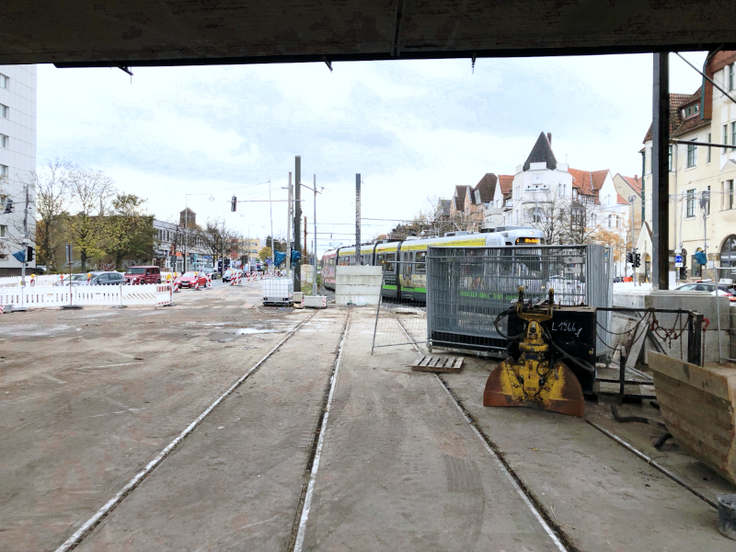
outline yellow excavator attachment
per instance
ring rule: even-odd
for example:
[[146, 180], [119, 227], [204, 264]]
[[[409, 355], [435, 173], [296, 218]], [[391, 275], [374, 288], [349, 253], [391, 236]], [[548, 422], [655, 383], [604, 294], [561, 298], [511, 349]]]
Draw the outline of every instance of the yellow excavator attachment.
[[486, 383], [483, 399], [484, 406], [498, 407], [509, 406], [530, 406], [580, 417], [584, 416], [584, 397], [580, 383], [572, 371], [561, 361], [550, 367], [549, 362], [550, 345], [546, 342], [541, 322], [552, 319], [554, 308], [554, 292], [550, 289], [548, 302], [545, 308], [525, 308], [523, 300], [523, 287], [520, 287], [517, 308], [517, 315], [528, 322], [525, 338], [519, 345], [520, 355], [518, 361], [508, 358], [492, 371]]
[[492, 407], [515, 406], [530, 406], [580, 417], [584, 416], [584, 397], [581, 386], [573, 372], [562, 362], [556, 363], [544, 381], [529, 369], [513, 363], [513, 359], [507, 359], [492, 371], [487, 381], [483, 397], [483, 405]]

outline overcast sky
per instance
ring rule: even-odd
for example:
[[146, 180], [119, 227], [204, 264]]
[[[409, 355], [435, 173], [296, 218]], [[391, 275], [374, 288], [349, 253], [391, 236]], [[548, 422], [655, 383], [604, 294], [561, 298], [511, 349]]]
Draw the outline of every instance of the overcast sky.
[[[456, 185], [474, 185], [488, 172], [513, 175], [526, 158], [541, 131], [550, 132], [556, 159], [583, 170], [609, 169], [630, 176], [641, 173], [640, 148], [651, 119], [652, 55], [568, 57], [564, 58], [478, 59], [473, 74], [470, 60], [448, 60], [334, 63], [332, 73], [325, 64], [262, 65], [165, 68], [133, 68], [133, 79], [119, 69], [57, 69], [46, 64], [38, 69], [38, 164], [58, 156], [111, 175], [119, 189], [146, 198], [148, 212], [163, 220], [175, 220], [187, 200], [200, 222], [223, 216], [229, 225], [244, 235], [264, 237], [270, 232], [268, 203], [239, 203], [236, 213], [230, 213], [230, 199], [268, 199], [270, 179], [273, 199], [285, 200], [289, 171], [293, 172], [295, 155], [302, 156], [302, 181], [311, 186], [314, 174], [325, 193], [318, 197], [317, 217], [320, 235], [319, 250], [355, 240], [343, 234], [355, 231], [355, 173], [363, 175], [363, 218], [407, 219], [428, 206], [427, 198], [451, 197]], [[700, 76], [672, 54], [670, 92], [693, 93], [700, 85]], [[286, 202], [273, 203], [274, 235], [286, 236]], [[362, 229], [365, 240], [390, 229], [395, 223], [364, 220]], [[309, 200], [304, 205], [312, 237], [312, 193], [304, 191]], [[685, 55], [698, 67], [702, 67], [704, 52]]]

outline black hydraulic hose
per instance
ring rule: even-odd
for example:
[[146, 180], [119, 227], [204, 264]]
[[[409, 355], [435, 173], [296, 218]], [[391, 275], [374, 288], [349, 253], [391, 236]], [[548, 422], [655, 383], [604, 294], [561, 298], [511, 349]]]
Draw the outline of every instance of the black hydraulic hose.
[[596, 371], [594, 366], [581, 359], [574, 357], [565, 351], [554, 342], [550, 334], [544, 325], [540, 324], [549, 342], [564, 358], [568, 359], [576, 364], [591, 374], [595, 375]]
[[496, 330], [501, 337], [508, 340], [514, 340], [522, 338], [524, 335], [526, 330], [522, 330], [520, 333], [513, 336], [508, 336], [503, 333], [499, 328], [498, 323], [504, 318], [515, 311], [515, 307], [512, 307], [502, 312], [494, 319], [493, 323]]

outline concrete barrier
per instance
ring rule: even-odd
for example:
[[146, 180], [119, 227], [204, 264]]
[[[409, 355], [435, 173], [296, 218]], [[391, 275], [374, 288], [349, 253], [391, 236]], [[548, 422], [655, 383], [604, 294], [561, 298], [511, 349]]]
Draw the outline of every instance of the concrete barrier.
[[382, 267], [378, 266], [336, 266], [336, 304], [341, 305], [377, 305], [379, 301], [382, 281]]
[[[615, 292], [613, 306], [639, 308], [679, 309], [696, 311], [710, 321], [706, 333], [705, 362], [715, 362], [719, 361], [718, 344], [720, 335], [720, 350], [722, 358], [730, 358], [731, 348], [731, 338], [736, 339], [736, 335], [731, 336], [731, 312], [736, 311], [736, 307], [731, 307], [728, 297], [711, 295], [703, 292], [669, 290], [665, 291], [654, 290], [633, 291]], [[671, 328], [677, 319], [677, 315], [671, 314], [657, 314], [657, 318], [660, 325], [665, 328]], [[666, 349], [674, 356], [679, 356], [680, 346], [680, 338], [664, 344]], [[686, 357], [687, 351], [687, 331], [682, 338], [682, 348]], [[648, 363], [648, 352], [653, 349], [649, 343], [645, 349], [644, 363]], [[686, 324], [686, 314], [679, 319], [682, 324]], [[622, 331], [619, 326], [614, 325], [612, 331]], [[720, 311], [720, 333], [718, 329], [718, 311]], [[718, 307], [715, 300], [719, 302]]]

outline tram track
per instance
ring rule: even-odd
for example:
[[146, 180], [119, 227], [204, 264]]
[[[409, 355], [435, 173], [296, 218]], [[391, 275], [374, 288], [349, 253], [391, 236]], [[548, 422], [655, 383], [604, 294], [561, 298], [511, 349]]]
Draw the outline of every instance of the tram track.
[[143, 483], [149, 475], [165, 461], [194, 431], [221, 403], [262, 367], [265, 362], [270, 358], [307, 323], [312, 320], [319, 311], [315, 311], [292, 329], [273, 347], [217, 398], [208, 407], [162, 450], [141, 470], [132, 478], [109, 500], [70, 536], [66, 541], [56, 548], [56, 552], [67, 552], [72, 550], [76, 547], [108, 516], [134, 491]]
[[[538, 499], [533, 494], [506, 459], [500, 449], [489, 437], [475, 420], [460, 398], [455, 394], [442, 377], [438, 374], [434, 374], [435, 378], [450, 398], [464, 419], [470, 426], [473, 432], [482, 442], [487, 451], [495, 461], [500, 471], [506, 475], [511, 485], [531, 512], [559, 552], [580, 552], [565, 532]], [[415, 350], [421, 354], [422, 351], [416, 340], [397, 317], [397, 322], [405, 334], [411, 341]]]

